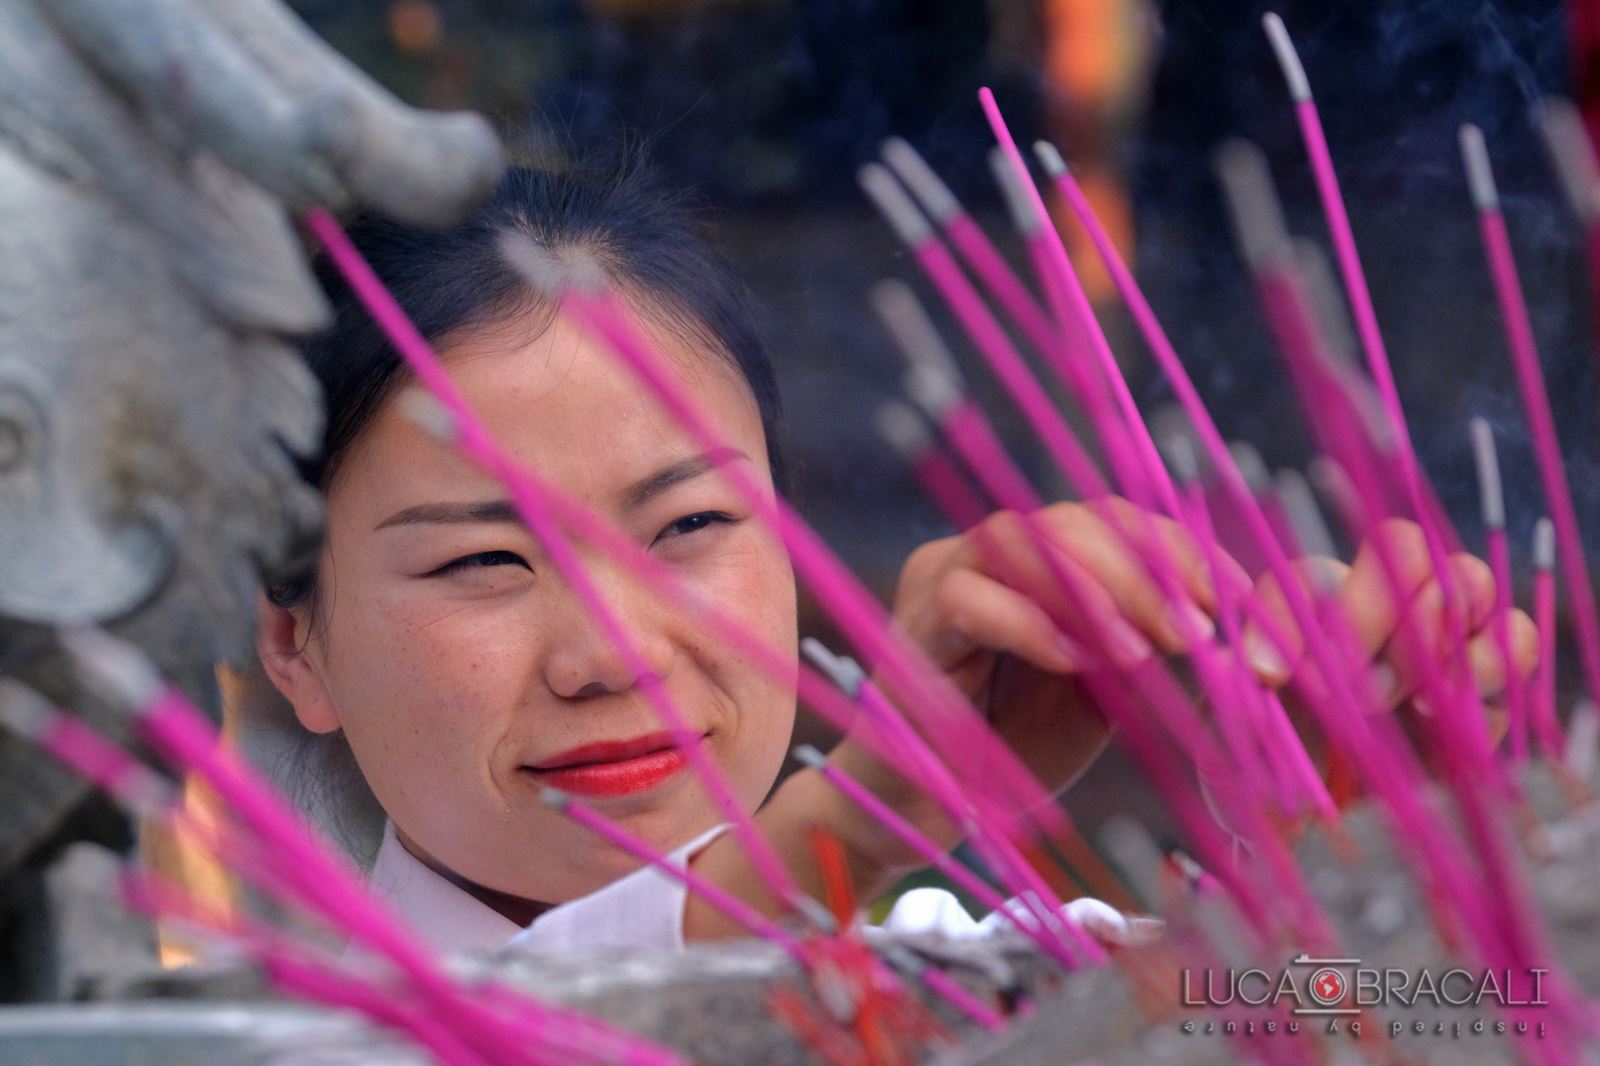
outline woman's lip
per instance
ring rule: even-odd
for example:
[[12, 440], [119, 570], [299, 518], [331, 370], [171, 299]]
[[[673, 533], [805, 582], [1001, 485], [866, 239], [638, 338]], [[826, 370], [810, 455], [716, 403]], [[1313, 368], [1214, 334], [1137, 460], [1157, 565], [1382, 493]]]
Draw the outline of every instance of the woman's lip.
[[676, 747], [666, 747], [631, 757], [606, 761], [593, 761], [548, 768], [524, 767], [541, 785], [574, 794], [598, 797], [617, 796], [643, 791], [664, 783], [686, 768], [687, 760], [682, 750]]
[[663, 731], [626, 740], [597, 742], [577, 747], [548, 758], [536, 764], [530, 764], [527, 769], [543, 772], [578, 767], [593, 764], [617, 763], [679, 747], [673, 733]]

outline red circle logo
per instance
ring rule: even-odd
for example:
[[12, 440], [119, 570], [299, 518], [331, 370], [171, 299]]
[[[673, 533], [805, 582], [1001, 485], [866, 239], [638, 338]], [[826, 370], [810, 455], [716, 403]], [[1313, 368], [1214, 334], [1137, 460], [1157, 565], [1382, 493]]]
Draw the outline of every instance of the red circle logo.
[[1332, 1006], [1343, 1000], [1347, 989], [1347, 982], [1343, 974], [1332, 968], [1324, 968], [1312, 973], [1308, 983], [1308, 989], [1312, 998], [1320, 1005], [1325, 1007]]

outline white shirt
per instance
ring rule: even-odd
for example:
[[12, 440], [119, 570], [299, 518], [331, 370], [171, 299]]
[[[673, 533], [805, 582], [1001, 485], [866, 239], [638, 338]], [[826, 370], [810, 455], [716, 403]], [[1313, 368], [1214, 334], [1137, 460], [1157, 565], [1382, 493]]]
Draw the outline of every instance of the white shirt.
[[[648, 865], [586, 896], [554, 907], [524, 929], [416, 859], [400, 842], [391, 823], [386, 824], [383, 839], [369, 875], [369, 886], [420, 938], [440, 954], [513, 945], [532, 950], [573, 951], [615, 947], [684, 948], [683, 923], [687, 890], [681, 882]], [[953, 937], [987, 936], [1010, 925], [998, 912], [977, 922], [951, 893], [937, 888], [918, 888], [901, 895], [881, 928], [902, 933], [937, 933]], [[1098, 900], [1085, 897], [1066, 904], [1065, 913], [1102, 940], [1114, 943], [1142, 942], [1156, 930], [1147, 919], [1131, 919]], [[713, 828], [667, 855], [680, 868], [729, 827]]]

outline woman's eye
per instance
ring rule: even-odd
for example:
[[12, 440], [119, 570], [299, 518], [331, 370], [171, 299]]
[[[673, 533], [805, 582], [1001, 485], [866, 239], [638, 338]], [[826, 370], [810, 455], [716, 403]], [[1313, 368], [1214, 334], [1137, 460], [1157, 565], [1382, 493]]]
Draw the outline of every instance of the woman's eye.
[[685, 516], [668, 525], [658, 536], [658, 540], [692, 533], [714, 524], [730, 524], [735, 521], [732, 517], [721, 512], [705, 511]]
[[507, 551], [491, 551], [477, 553], [456, 559], [433, 571], [429, 576], [440, 576], [492, 567], [506, 566], [511, 565], [531, 569], [523, 558], [515, 553]]

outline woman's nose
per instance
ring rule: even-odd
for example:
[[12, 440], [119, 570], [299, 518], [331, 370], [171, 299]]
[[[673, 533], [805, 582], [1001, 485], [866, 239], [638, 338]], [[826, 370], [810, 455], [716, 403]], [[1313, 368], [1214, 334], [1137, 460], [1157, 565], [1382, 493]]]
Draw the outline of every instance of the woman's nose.
[[568, 700], [625, 692], [637, 685], [646, 671], [664, 679], [668, 675], [673, 657], [673, 644], [658, 615], [658, 605], [650, 604], [648, 594], [633, 596], [602, 588], [601, 593], [632, 647], [633, 657], [622, 649], [612, 635], [570, 590], [560, 608], [547, 613], [544, 623], [553, 627], [544, 667], [545, 681], [553, 693]]

